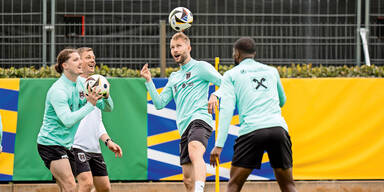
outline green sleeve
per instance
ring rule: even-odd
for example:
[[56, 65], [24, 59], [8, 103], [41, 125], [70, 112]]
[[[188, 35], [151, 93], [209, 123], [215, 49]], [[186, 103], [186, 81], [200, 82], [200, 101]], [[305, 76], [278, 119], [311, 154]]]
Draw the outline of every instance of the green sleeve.
[[199, 71], [200, 71], [201, 78], [218, 86], [220, 86], [222, 77], [220, 73], [210, 64], [206, 62], [202, 62], [202, 64]]
[[277, 84], [277, 89], [280, 103], [280, 107], [283, 107], [286, 101], [286, 97], [284, 91], [280, 78], [279, 74], [276, 69], [275, 74], [276, 72]]
[[52, 94], [49, 97], [51, 103], [55, 111], [57, 116], [64, 125], [65, 127], [69, 128], [73, 127], [76, 123], [80, 122], [84, 117], [92, 111], [94, 110], [94, 106], [91, 103], [87, 102], [83, 107], [76, 111], [72, 112], [68, 104], [68, 99], [69, 99], [67, 95], [64, 91], [60, 90], [56, 90], [50, 93]]
[[151, 97], [156, 109], [161, 109], [165, 107], [173, 98], [172, 92], [172, 88], [169, 82], [170, 82], [168, 79], [168, 82], [161, 93], [159, 95], [153, 82], [154, 81], [146, 82], [145, 81], [145, 85]]
[[216, 142], [215, 146], [219, 147], [223, 147], [227, 138], [229, 128], [235, 107], [236, 99], [234, 90], [234, 86], [228, 73], [224, 74], [224, 75], [222, 84], [219, 90], [221, 90], [222, 98], [221, 96], [220, 108], [219, 123], [218, 134], [218, 138]]
[[102, 98], [104, 99], [99, 99], [96, 104], [97, 107], [101, 110], [106, 112], [110, 112], [112, 111], [114, 106], [113, 101], [110, 95], [108, 98], [109, 99]]

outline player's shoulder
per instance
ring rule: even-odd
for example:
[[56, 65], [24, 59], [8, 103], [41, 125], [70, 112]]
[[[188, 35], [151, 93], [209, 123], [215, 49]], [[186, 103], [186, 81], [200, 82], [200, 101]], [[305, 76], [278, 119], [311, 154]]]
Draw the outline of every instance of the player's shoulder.
[[261, 68], [266, 71], [270, 71], [272, 73], [278, 73], [277, 69], [274, 67], [257, 61], [254, 62], [258, 63], [258, 67]]
[[224, 71], [223, 78], [229, 78], [233, 76], [233, 74], [239, 73], [241, 69], [241, 68], [238, 64], [237, 66], [235, 66], [231, 69], [227, 70], [225, 73]]
[[47, 98], [63, 98], [65, 97], [67, 92], [67, 88], [64, 82], [60, 81], [60, 79], [58, 80], [52, 84], [52, 85], [48, 90], [47, 94]]
[[66, 89], [66, 85], [61, 79], [57, 79], [59, 80], [55, 81], [49, 89], [49, 91], [64, 91]]
[[200, 60], [193, 60], [194, 62], [194, 66], [199, 68], [203, 68], [204, 69], [208, 67], [213, 67], [213, 65], [206, 61]]
[[271, 66], [267, 66], [268, 68], [271, 72], [272, 73], [275, 75], [279, 75], [279, 73], [276, 67]]
[[207, 69], [208, 67], [212, 67], [213, 69], [213, 65], [209, 63], [206, 61], [197, 61], [197, 66], [199, 66], [199, 68]]
[[231, 69], [225, 72], [231, 74], [240, 72], [244, 70], [245, 70], [245, 66], [243, 65], [237, 65], [235, 66]]
[[177, 75], [181, 73], [181, 70], [179, 70], [177, 71], [171, 72], [170, 76], [167, 78], [170, 79], [175, 78]]

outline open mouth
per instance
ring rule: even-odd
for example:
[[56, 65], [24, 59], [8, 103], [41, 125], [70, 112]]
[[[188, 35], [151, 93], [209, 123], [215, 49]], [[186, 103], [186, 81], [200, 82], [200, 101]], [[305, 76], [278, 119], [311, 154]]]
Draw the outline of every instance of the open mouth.
[[90, 64], [89, 62], [87, 66], [89, 67], [89, 69], [93, 70], [95, 67], [95, 63], [91, 62]]
[[181, 58], [181, 55], [174, 55], [175, 60], [179, 60], [177, 59]]

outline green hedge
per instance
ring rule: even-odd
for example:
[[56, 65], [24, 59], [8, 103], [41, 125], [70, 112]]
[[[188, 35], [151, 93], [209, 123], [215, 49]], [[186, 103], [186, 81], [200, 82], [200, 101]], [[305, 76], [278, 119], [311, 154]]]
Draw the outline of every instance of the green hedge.
[[[329, 77], [384, 77], [384, 66], [368, 66], [364, 65], [359, 67], [357, 66], [313, 66], [310, 64], [297, 65], [293, 64], [289, 66], [276, 66], [282, 78], [306, 78]], [[59, 74], [55, 70], [53, 66], [49, 67], [43, 67], [36, 69], [33, 67], [25, 68], [0, 68], [0, 78], [38, 78], [59, 77]], [[130, 69], [126, 67], [118, 68], [110, 68], [104, 65], [100, 67], [96, 67], [96, 74], [100, 74], [109, 77], [140, 77], [140, 70]], [[219, 67], [219, 72], [222, 74], [233, 67], [233, 65], [223, 65]], [[153, 77], [160, 77], [160, 68], [150, 68]], [[166, 68], [166, 75], [167, 77], [173, 72], [178, 70], [180, 68]]]

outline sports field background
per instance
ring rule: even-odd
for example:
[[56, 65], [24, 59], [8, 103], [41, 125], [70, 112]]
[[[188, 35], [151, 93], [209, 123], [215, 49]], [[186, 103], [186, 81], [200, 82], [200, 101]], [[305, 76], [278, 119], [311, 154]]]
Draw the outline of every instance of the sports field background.
[[[384, 133], [384, 111], [382, 104], [384, 79], [372, 78], [320, 78], [316, 79], [281, 79], [288, 99], [286, 104], [283, 108], [283, 114], [288, 124], [293, 144], [294, 178], [300, 180], [329, 180], [338, 179], [343, 180], [384, 179], [384, 170], [381, 164], [384, 159], [384, 141], [382, 137]], [[115, 159], [113, 154], [102, 145], [102, 149], [108, 168], [111, 180], [122, 180], [126, 181], [141, 180], [182, 180], [181, 169], [178, 163], [178, 145], [180, 137], [176, 129], [175, 119], [176, 115], [174, 103], [170, 103], [164, 110], [155, 110], [145, 89], [144, 79], [111, 78], [111, 93], [116, 107], [112, 113], [103, 113], [103, 119], [107, 130], [111, 136], [123, 149], [124, 157], [120, 159]], [[44, 166], [38, 155], [36, 147], [36, 138], [42, 122], [46, 92], [55, 79], [0, 79], [0, 111], [3, 123], [3, 151], [0, 155], [0, 181], [46, 181], [51, 179], [49, 172]], [[228, 179], [231, 158], [233, 153], [232, 146], [237, 134], [238, 116], [235, 111], [229, 136], [222, 154], [222, 163], [220, 171], [221, 180]], [[262, 169], [253, 172], [250, 179], [255, 180], [266, 180], [275, 179], [266, 154], [263, 159]], [[165, 86], [167, 79], [153, 79], [159, 92]], [[204, 159], [208, 163], [208, 156], [214, 142], [211, 136]], [[212, 175], [215, 169], [208, 166], [208, 173]], [[208, 181], [214, 178], [210, 175]]]

